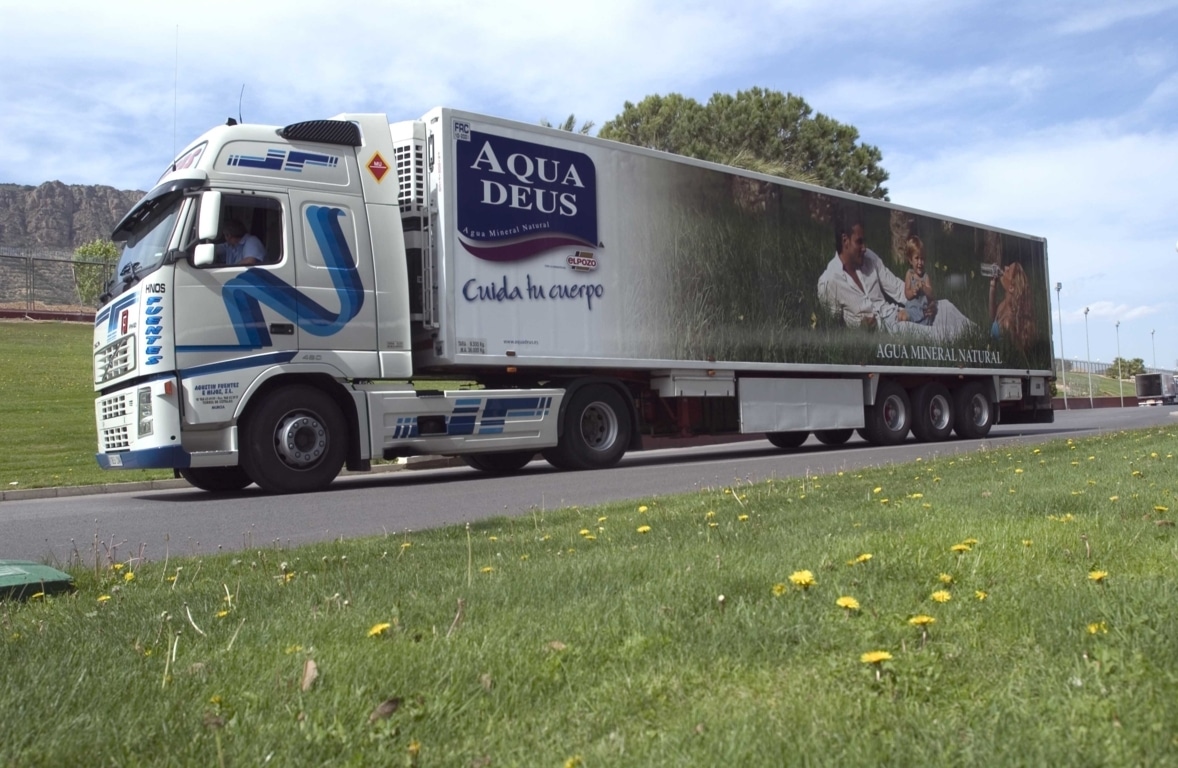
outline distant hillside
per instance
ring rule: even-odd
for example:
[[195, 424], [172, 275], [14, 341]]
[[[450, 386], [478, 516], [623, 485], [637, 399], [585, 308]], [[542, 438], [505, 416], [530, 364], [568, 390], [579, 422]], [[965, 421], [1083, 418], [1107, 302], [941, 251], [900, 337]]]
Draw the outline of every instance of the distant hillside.
[[98, 238], [108, 238], [114, 226], [144, 193], [139, 191], [119, 190], [104, 185], [68, 185], [53, 180], [36, 187], [0, 183], [0, 246], [27, 248], [54, 248], [71, 249]]

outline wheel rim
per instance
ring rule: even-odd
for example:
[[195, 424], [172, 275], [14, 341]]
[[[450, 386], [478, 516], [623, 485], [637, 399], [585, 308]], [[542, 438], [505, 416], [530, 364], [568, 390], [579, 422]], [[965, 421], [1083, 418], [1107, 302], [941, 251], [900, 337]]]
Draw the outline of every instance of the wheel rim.
[[297, 469], [307, 468], [317, 463], [327, 450], [329, 443], [327, 430], [314, 414], [299, 413], [289, 415], [281, 421], [275, 435], [275, 444], [278, 455], [287, 465]]
[[619, 419], [613, 409], [605, 403], [600, 401], [596, 401], [589, 404], [582, 413], [581, 424], [581, 434], [586, 447], [596, 451], [604, 451], [610, 449], [616, 443], [619, 431]]
[[906, 413], [903, 403], [899, 397], [891, 396], [885, 400], [882, 410], [882, 417], [885, 427], [892, 432], [899, 432], [906, 426]]
[[940, 431], [946, 430], [950, 428], [951, 420], [951, 407], [947, 399], [941, 395], [937, 395], [931, 399], [929, 406], [929, 421], [935, 430]]
[[989, 422], [989, 402], [985, 397], [979, 394], [975, 394], [970, 401], [970, 414], [974, 425], [978, 427], [983, 427]]

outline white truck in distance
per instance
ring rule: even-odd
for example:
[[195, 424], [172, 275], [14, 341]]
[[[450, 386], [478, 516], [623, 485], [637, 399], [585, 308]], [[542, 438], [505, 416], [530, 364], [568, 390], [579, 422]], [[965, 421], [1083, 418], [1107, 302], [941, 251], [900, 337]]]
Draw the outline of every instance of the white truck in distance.
[[[856, 429], [872, 443], [985, 436], [996, 421], [1051, 421], [1051, 337], [1045, 241], [782, 179], [540, 127], [438, 107], [420, 119], [390, 124], [384, 115], [353, 114], [277, 127], [234, 124], [213, 128], [187, 147], [113, 232], [125, 248], [93, 327], [98, 461], [105, 468], [172, 468], [198, 488], [228, 492], [254, 483], [272, 493], [324, 489], [344, 467], [363, 471], [375, 459], [424, 454], [462, 455], [473, 468], [489, 472], [518, 471], [539, 453], [556, 468], [608, 468], [649, 436], [762, 433], [779, 448], [797, 447], [813, 432], [824, 444], [844, 443]], [[477, 382], [475, 387], [419, 391], [413, 381]]]
[[1138, 406], [1173, 405], [1178, 399], [1178, 377], [1168, 373], [1148, 373], [1135, 375], [1135, 385]]

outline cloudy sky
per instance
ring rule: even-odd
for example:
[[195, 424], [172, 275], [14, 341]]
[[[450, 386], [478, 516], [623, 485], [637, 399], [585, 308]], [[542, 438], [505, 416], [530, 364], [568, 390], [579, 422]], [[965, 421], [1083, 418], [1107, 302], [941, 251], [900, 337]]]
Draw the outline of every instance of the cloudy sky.
[[900, 204], [1048, 238], [1051, 281], [1064, 287], [1052, 295], [1053, 323], [1062, 307], [1063, 352], [1067, 357], [1109, 361], [1119, 352], [1165, 368], [1178, 368], [1178, 0], [941, 0], [781, 0], [710, 2], [691, 0], [596, 0], [580, 3], [522, 0], [419, 2], [355, 0], [337, 5], [302, 0], [233, 2], [0, 0], [0, 182], [36, 185], [48, 180], [146, 190], [180, 147], [229, 115], [257, 123], [281, 124], [350, 111], [384, 111], [393, 120], [415, 118], [438, 104], [529, 122], [562, 120], [571, 113], [600, 125], [618, 114], [625, 102], [675, 91], [705, 102], [710, 95], [758, 86], [798, 94], [817, 111], [859, 128], [862, 140], [881, 149], [891, 199]]

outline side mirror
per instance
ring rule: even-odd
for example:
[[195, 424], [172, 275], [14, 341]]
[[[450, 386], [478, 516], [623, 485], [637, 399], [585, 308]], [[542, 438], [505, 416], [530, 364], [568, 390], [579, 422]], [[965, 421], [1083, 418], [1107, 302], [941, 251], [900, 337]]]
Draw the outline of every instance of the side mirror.
[[216, 240], [220, 233], [221, 192], [212, 190], [203, 192], [201, 196], [197, 235], [198, 241], [210, 243]]
[[193, 258], [193, 265], [197, 267], [205, 267], [213, 265], [215, 260], [215, 250], [216, 246], [212, 243], [202, 243], [195, 246]]

